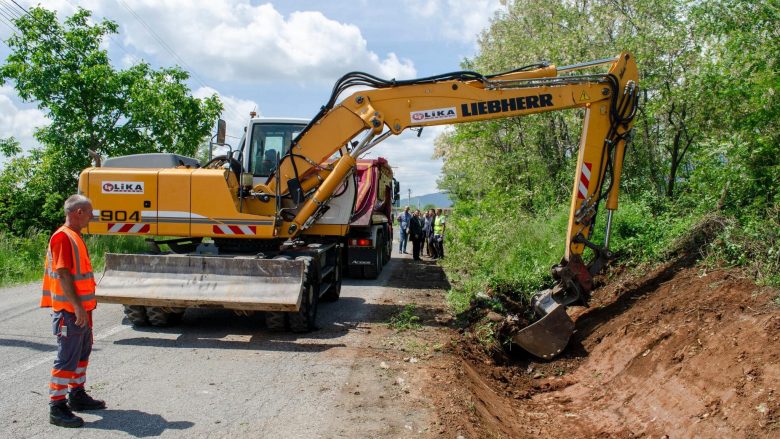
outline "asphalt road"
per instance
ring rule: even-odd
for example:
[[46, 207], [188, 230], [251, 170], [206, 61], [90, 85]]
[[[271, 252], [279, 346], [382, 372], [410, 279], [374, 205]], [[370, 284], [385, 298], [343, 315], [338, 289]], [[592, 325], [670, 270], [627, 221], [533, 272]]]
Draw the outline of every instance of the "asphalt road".
[[94, 315], [94, 347], [87, 375], [87, 390], [94, 396], [107, 401], [107, 410], [81, 414], [87, 423], [83, 429], [64, 429], [48, 424], [48, 377], [57, 348], [47, 311], [38, 307], [39, 284], [29, 284], [0, 290], [0, 376], [5, 387], [0, 400], [0, 436], [6, 438], [70, 437], [89, 438], [124, 437], [267, 437], [271, 438], [322, 437], [401, 437], [426, 420], [425, 410], [406, 411], [384, 398], [381, 408], [348, 401], [362, 389], [364, 393], [382, 392], [373, 374], [375, 360], [360, 353], [372, 342], [366, 327], [386, 319], [387, 296], [392, 294], [393, 288], [383, 286], [401, 262], [394, 258], [376, 281], [345, 280], [340, 301], [321, 305], [317, 323], [321, 329], [305, 335], [272, 333], [264, 328], [262, 315], [240, 316], [224, 310], [188, 310], [180, 327], [135, 329], [126, 322], [120, 305], [100, 304]]

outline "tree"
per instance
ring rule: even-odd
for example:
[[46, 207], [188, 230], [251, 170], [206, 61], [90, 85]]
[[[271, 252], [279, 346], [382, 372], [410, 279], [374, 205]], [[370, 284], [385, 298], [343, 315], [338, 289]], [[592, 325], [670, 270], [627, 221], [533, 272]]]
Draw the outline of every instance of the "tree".
[[[4, 65], [0, 65], [0, 84], [11, 80], [19, 96], [26, 101], [36, 101], [51, 121], [51, 125], [37, 129], [35, 136], [44, 149], [32, 159], [27, 158], [25, 164], [37, 168], [20, 173], [17, 166], [10, 166], [0, 198], [19, 196], [19, 191], [30, 191], [31, 182], [41, 182], [40, 192], [21, 198], [32, 199], [43, 216], [38, 226], [50, 228], [61, 220], [61, 202], [76, 189], [78, 172], [89, 165], [88, 149], [109, 156], [155, 152], [170, 152], [193, 156], [204, 137], [209, 135], [213, 123], [223, 108], [216, 95], [203, 99], [193, 98], [185, 82], [190, 75], [178, 67], [154, 69], [144, 61], [124, 70], [115, 70], [101, 45], [106, 37], [117, 32], [117, 24], [108, 20], [93, 24], [90, 12], [81, 8], [60, 25], [55, 13], [42, 8], [31, 8], [28, 14], [14, 21], [20, 32], [6, 41], [11, 50]], [[8, 224], [9, 218], [22, 212], [4, 212], [1, 219], [14, 232], [24, 231]]]

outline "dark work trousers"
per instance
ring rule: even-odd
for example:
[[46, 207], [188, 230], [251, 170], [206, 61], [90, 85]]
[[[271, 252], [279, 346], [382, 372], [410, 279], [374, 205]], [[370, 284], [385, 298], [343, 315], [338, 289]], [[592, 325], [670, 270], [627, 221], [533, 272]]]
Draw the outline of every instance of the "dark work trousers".
[[92, 313], [88, 310], [88, 322], [83, 328], [75, 325], [76, 315], [65, 310], [52, 312], [52, 323], [53, 333], [57, 336], [58, 350], [52, 371], [49, 390], [52, 405], [64, 400], [69, 390], [84, 386], [86, 379], [86, 370], [91, 352], [93, 340], [92, 323]]
[[434, 235], [432, 234], [426, 238], [429, 252], [429, 256], [433, 258], [437, 258], [437, 251], [434, 239]]
[[420, 260], [420, 253], [422, 245], [422, 237], [417, 235], [412, 235], [413, 255], [413, 259], [416, 260]]
[[435, 250], [436, 252], [436, 258], [440, 259], [445, 257], [444, 256], [444, 252], [443, 245], [444, 237], [441, 235], [434, 235], [433, 241]]

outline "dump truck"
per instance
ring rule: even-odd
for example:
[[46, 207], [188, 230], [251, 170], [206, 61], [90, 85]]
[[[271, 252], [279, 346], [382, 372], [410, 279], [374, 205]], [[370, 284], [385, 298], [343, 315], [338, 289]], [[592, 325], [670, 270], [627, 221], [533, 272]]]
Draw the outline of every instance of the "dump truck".
[[[459, 71], [411, 80], [385, 80], [364, 72], [350, 72], [337, 81], [328, 101], [304, 127], [283, 128], [271, 143], [266, 136], [250, 137], [260, 142], [247, 157], [239, 147], [196, 167], [183, 158], [166, 155], [162, 160], [174, 167], [92, 167], [81, 172], [79, 190], [92, 199], [98, 220], [88, 226], [88, 233], [113, 233], [117, 230], [194, 240], [181, 244], [194, 251], [169, 255], [106, 255], [106, 269], [95, 291], [98, 301], [126, 304], [132, 312], [177, 314], [185, 306], [213, 306], [233, 309], [266, 311], [268, 327], [301, 331], [314, 329], [318, 300], [337, 298], [341, 280], [340, 247], [354, 217], [357, 186], [354, 178], [359, 158], [388, 137], [428, 126], [474, 122], [581, 108], [582, 133], [575, 167], [564, 255], [552, 271], [556, 283], [551, 288], [533, 293], [531, 303], [537, 319], [514, 335], [513, 342], [534, 355], [548, 359], [563, 351], [575, 327], [565, 308], [571, 305], [587, 303], [594, 277], [612, 257], [608, 247], [613, 215], [617, 208], [623, 160], [639, 101], [639, 76], [634, 56], [625, 52], [617, 56], [559, 67], [542, 61], [497, 74]], [[600, 205], [607, 208], [603, 243], [590, 240]], [[218, 124], [217, 143], [224, 143], [224, 124]], [[584, 261], [588, 249], [592, 260]]]

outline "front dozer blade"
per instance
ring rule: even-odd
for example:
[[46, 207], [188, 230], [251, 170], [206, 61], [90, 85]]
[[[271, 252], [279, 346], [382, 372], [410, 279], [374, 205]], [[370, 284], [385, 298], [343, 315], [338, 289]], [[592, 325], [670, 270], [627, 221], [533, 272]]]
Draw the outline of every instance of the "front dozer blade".
[[97, 302], [166, 307], [215, 307], [238, 310], [275, 311], [298, 311], [300, 307], [305, 273], [304, 261], [213, 256], [164, 255], [116, 254], [107, 253], [104, 272], [96, 287]]
[[531, 354], [540, 358], [550, 359], [560, 354], [567, 345], [574, 330], [574, 323], [567, 313], [565, 306], [555, 301], [548, 290], [540, 294], [538, 304], [534, 307], [537, 313], [543, 314], [540, 319], [519, 331], [511, 340]]

